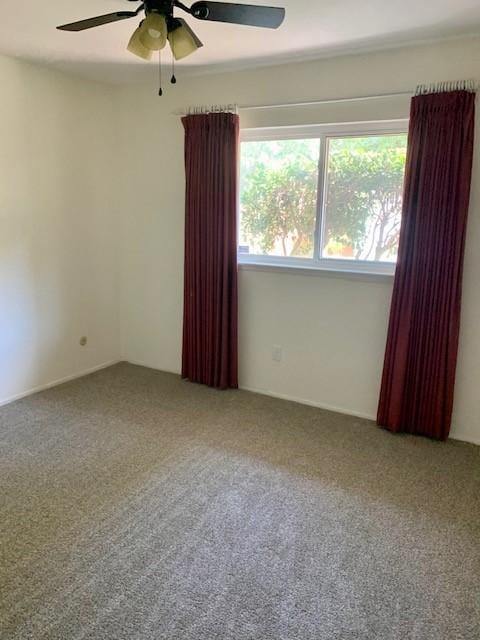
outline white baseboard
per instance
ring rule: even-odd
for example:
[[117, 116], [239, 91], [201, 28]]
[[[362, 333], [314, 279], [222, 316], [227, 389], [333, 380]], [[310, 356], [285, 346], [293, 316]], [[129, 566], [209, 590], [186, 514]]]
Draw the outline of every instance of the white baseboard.
[[160, 368], [151, 364], [138, 360], [123, 358], [123, 361], [133, 365], [138, 366], [157, 371], [173, 374], [179, 376], [181, 375], [181, 371], [177, 370], [164, 368]]
[[[348, 409], [343, 407], [336, 406], [309, 400], [286, 394], [282, 394], [260, 388], [256, 388], [245, 385], [240, 385], [239, 388], [243, 390], [267, 396], [294, 402], [338, 413], [376, 422], [376, 415]], [[453, 435], [450, 435], [450, 439], [480, 445], [480, 438], [466, 433], [458, 432]], [[179, 370], [170, 370], [162, 369], [140, 361], [130, 360], [126, 360], [131, 364], [169, 373], [180, 375]]]
[[[273, 392], [262, 389], [257, 389], [246, 386], [239, 387], [244, 390], [259, 394], [286, 400], [295, 402], [309, 406], [311, 406], [337, 413], [374, 421], [376, 421], [376, 416], [369, 414], [340, 407], [303, 399], [293, 396]], [[471, 444], [480, 445], [480, 437], [472, 436], [472, 435], [460, 432], [461, 431], [449, 436], [449, 439], [470, 443]]]
[[[8, 404], [22, 398], [78, 378], [85, 376], [123, 361], [127, 362], [134, 365], [174, 374], [180, 376], [179, 370], [174, 370], [160, 369], [144, 362], [127, 359], [116, 359], [79, 372], [30, 389], [0, 401], [0, 406]], [[363, 419], [375, 421], [376, 417], [374, 415], [314, 401], [309, 400], [285, 394], [278, 393], [268, 390], [242, 385], [239, 388], [246, 391], [293, 402]], [[451, 439], [466, 442], [480, 446], [480, 437], [473, 436], [469, 434], [460, 432], [450, 436]]]
[[[356, 417], [371, 420], [375, 420], [376, 416], [364, 413], [352, 411], [339, 407], [316, 402], [288, 395], [276, 393], [268, 390], [241, 385], [239, 385], [239, 389], [266, 396], [294, 402], [301, 404]], [[138, 360], [127, 359], [126, 361], [130, 364], [147, 368], [171, 374], [180, 375], [180, 371], [162, 368], [157, 367]]]
[[0, 406], [6, 405], [20, 399], [39, 392], [59, 385], [72, 380], [83, 377], [90, 374], [118, 363], [122, 360], [115, 359], [78, 372], [29, 389], [4, 399], [0, 399]]
[[451, 434], [449, 435], [449, 439], [465, 442], [479, 446], [480, 446], [480, 436], [470, 435], [472, 434], [463, 433], [460, 431], [453, 435]]
[[[370, 414], [349, 410], [344, 408], [308, 400], [294, 396], [276, 393], [268, 390], [243, 385], [239, 385], [239, 389], [267, 396], [285, 400], [330, 411], [369, 420], [375, 420], [377, 417]], [[180, 370], [171, 370], [154, 366], [138, 360], [126, 359], [127, 362], [134, 365], [152, 369], [158, 371], [180, 375]]]
[[252, 387], [241, 385], [239, 388], [243, 390], [293, 402], [333, 412], [360, 418], [374, 421], [376, 420], [376, 416], [358, 411], [354, 411], [344, 408], [327, 404], [309, 400], [285, 394], [278, 393], [263, 389], [257, 389]]

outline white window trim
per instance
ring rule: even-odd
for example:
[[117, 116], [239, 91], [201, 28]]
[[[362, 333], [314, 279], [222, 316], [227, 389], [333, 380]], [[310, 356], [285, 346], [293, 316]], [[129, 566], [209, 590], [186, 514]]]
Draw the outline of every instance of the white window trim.
[[240, 133], [240, 141], [254, 141], [319, 138], [321, 146], [317, 195], [317, 210], [313, 258], [285, 257], [237, 253], [239, 267], [243, 266], [290, 270], [294, 272], [320, 271], [338, 274], [362, 274], [368, 276], [394, 276], [396, 263], [389, 262], [327, 258], [321, 258], [321, 240], [322, 234], [320, 226], [324, 224], [324, 195], [326, 180], [326, 152], [329, 137], [349, 137], [379, 134], [385, 135], [408, 132], [408, 119], [397, 119], [393, 120], [307, 125], [254, 128], [243, 128]]

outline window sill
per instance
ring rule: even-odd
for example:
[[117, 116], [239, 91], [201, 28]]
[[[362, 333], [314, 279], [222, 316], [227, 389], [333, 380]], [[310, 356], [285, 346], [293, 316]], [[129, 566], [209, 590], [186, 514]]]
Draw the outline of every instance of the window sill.
[[244, 262], [238, 261], [238, 267], [240, 271], [261, 271], [277, 273], [326, 277], [331, 277], [367, 281], [393, 282], [394, 275], [394, 271], [367, 270], [359, 270], [349, 269], [345, 267], [339, 268], [334, 265], [326, 267], [321, 266], [297, 265], [293, 264], [289, 265], [274, 263], [248, 261]]

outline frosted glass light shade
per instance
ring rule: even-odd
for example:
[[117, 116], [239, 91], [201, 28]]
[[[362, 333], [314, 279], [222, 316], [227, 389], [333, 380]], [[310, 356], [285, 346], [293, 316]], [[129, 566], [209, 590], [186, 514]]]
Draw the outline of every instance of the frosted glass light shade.
[[168, 33], [168, 40], [169, 40], [173, 55], [176, 60], [179, 60], [193, 53], [199, 48], [195, 39], [189, 31], [183, 25]]
[[152, 51], [144, 46], [141, 41], [140, 37], [142, 30], [142, 25], [136, 29], [131, 37], [129, 42], [127, 46], [127, 50], [137, 56], [141, 58], [146, 60], [150, 60], [152, 56]]
[[167, 26], [165, 17], [157, 13], [149, 13], [144, 20], [140, 29], [139, 39], [142, 45], [147, 49], [151, 51], [157, 51], [162, 49], [165, 47], [167, 40]]

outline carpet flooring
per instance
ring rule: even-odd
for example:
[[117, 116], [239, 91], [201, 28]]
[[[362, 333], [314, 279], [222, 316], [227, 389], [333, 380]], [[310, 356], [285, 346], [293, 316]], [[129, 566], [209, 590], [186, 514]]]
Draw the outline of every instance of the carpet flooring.
[[176, 376], [123, 363], [0, 408], [0, 637], [5, 640], [465, 640], [480, 638], [480, 447], [454, 441], [440, 443], [410, 436], [395, 436], [375, 427], [371, 422], [246, 392], [220, 392], [182, 381]]

